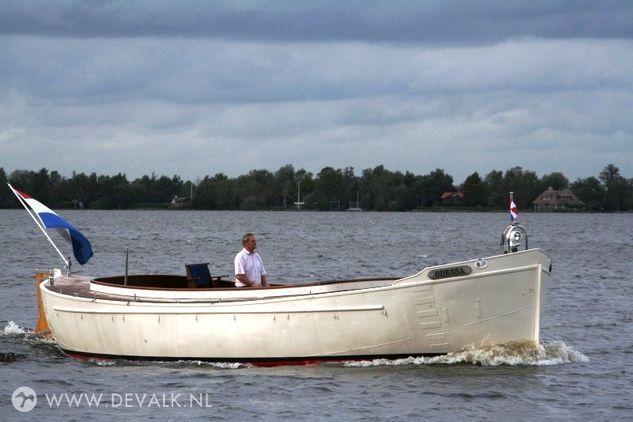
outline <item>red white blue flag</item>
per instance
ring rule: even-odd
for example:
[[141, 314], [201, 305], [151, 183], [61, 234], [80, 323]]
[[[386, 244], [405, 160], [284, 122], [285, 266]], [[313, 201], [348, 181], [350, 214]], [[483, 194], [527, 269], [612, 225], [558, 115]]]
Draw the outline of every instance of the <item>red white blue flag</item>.
[[73, 252], [77, 262], [83, 265], [92, 257], [93, 253], [91, 244], [84, 235], [71, 224], [62, 218], [56, 213], [29, 195], [16, 189], [9, 185], [15, 194], [34, 212], [42, 226], [48, 229], [59, 229], [60, 233], [72, 244]]
[[512, 198], [510, 201], [509, 209], [511, 221], [514, 222], [518, 221], [519, 216], [518, 213], [518, 208]]

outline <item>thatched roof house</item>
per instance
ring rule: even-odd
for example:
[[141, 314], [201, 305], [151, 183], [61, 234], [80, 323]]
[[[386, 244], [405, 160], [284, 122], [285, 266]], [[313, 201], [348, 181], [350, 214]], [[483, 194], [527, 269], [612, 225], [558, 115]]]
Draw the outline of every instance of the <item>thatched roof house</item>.
[[571, 209], [579, 209], [584, 207], [584, 203], [577, 198], [570, 189], [558, 190], [554, 190], [551, 186], [532, 202], [535, 211], [542, 211], [566, 210]]

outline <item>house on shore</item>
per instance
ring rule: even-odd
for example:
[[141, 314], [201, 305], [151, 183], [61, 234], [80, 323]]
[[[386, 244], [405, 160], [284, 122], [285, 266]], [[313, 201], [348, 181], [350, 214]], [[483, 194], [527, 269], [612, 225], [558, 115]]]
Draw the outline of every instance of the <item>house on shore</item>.
[[575, 194], [568, 189], [559, 190], [555, 190], [551, 187], [550, 187], [536, 198], [532, 203], [535, 211], [553, 211], [576, 210], [584, 208], [584, 203], [577, 198]]
[[464, 197], [464, 192], [444, 192], [441, 196], [440, 200], [441, 205], [450, 206], [454, 206], [461, 205], [463, 201]]

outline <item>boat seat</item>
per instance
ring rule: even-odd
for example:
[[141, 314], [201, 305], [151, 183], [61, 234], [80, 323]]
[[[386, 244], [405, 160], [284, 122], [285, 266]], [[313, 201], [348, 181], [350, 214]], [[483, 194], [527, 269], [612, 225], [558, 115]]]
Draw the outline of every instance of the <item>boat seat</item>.
[[200, 263], [196, 264], [185, 264], [186, 270], [188, 288], [201, 288], [224, 287], [222, 288], [230, 287], [234, 287], [233, 283], [227, 280], [222, 280], [222, 276], [211, 276], [209, 269], [209, 263]]
[[185, 264], [187, 277], [188, 287], [193, 288], [211, 288], [211, 277], [209, 269], [209, 263], [199, 263], [197, 264]]

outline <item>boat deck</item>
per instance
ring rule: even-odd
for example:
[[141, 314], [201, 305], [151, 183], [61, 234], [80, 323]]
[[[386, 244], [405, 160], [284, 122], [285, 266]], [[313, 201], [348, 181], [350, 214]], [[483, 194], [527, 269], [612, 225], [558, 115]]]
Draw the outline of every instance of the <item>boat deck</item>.
[[[68, 276], [61, 275], [55, 278], [52, 284], [45, 284], [45, 288], [53, 292], [69, 296], [99, 300], [127, 302], [133, 301], [138, 302], [163, 303], [167, 302], [228, 301], [248, 300], [279, 297], [318, 293], [313, 290], [309, 292], [305, 288], [321, 286], [320, 293], [325, 293], [335, 291], [355, 290], [365, 288], [384, 286], [399, 278], [392, 277], [331, 281], [302, 284], [275, 284], [268, 288], [172, 288], [141, 286], [128, 286], [127, 294], [114, 294], [91, 289], [91, 281], [101, 286], [106, 283], [96, 282], [93, 277], [76, 275]], [[168, 297], [157, 297], [150, 293], [159, 291], [170, 292]], [[201, 293], [205, 296], [189, 296], [195, 292]], [[212, 297], [208, 295], [211, 291], [218, 294]], [[266, 293], [263, 298], [256, 292]], [[297, 288], [297, 292], [291, 293], [292, 288]], [[240, 295], [230, 294], [236, 292], [245, 293]], [[338, 288], [330, 289], [334, 284]], [[178, 296], [178, 292], [186, 294]], [[279, 291], [278, 295], [273, 293]], [[120, 285], [115, 287], [124, 287]]]
[[86, 276], [62, 276], [54, 279], [53, 285], [47, 284], [46, 288], [56, 293], [78, 297], [97, 299], [109, 300], [128, 301], [129, 299], [116, 295], [112, 295], [104, 293], [92, 291], [90, 288], [90, 282], [93, 278]]

